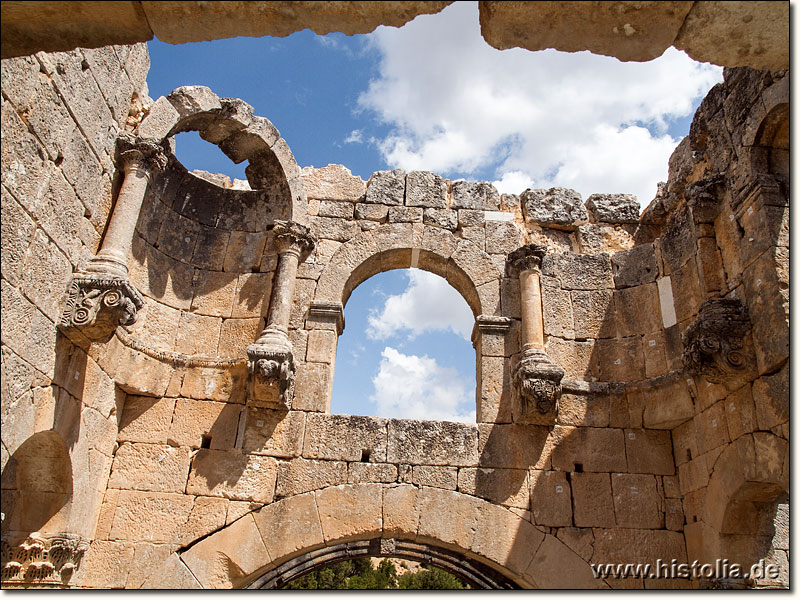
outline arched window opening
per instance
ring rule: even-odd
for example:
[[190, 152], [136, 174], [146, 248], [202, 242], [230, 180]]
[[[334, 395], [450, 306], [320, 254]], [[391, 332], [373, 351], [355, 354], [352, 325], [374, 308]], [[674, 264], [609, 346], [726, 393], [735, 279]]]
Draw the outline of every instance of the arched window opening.
[[[245, 160], [236, 165], [218, 146], [204, 140], [197, 131], [184, 131], [173, 136], [175, 143], [175, 155], [184, 167], [189, 171], [221, 187], [227, 188], [241, 186], [247, 181], [245, 170], [249, 163]], [[240, 179], [240, 183], [233, 181]], [[217, 177], [221, 174], [225, 177]]]
[[475, 354], [470, 339], [475, 317], [463, 297], [440, 276], [418, 269], [399, 269], [374, 275], [354, 290], [345, 307], [346, 329], [339, 338], [331, 407], [332, 413], [398, 418], [475, 422]]

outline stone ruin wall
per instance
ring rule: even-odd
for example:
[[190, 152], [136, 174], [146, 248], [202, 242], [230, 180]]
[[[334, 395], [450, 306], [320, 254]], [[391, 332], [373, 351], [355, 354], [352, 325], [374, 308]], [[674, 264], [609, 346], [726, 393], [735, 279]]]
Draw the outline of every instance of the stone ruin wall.
[[[239, 101], [221, 100], [204, 88], [185, 88], [155, 102], [142, 122], [147, 55], [143, 44], [3, 60], [2, 447], [3, 581], [86, 587], [267, 587], [344, 552], [437, 556], [445, 567], [468, 569], [475, 581], [526, 587], [684, 587], [709, 583], [674, 580], [596, 580], [588, 563], [761, 559], [788, 566], [788, 74], [732, 69], [700, 106], [690, 133], [670, 159], [670, 179], [640, 217], [628, 196], [581, 198], [562, 188], [501, 196], [487, 183], [450, 182], [428, 172], [377, 172], [366, 183], [340, 166], [300, 170], [277, 132]], [[412, 266], [442, 275], [464, 296], [476, 316], [476, 425], [328, 415], [343, 304], [354, 287], [379, 271]], [[118, 328], [106, 343], [91, 343], [76, 330], [56, 333], [72, 274], [83, 272], [99, 248], [122, 178], [115, 140], [124, 131], [159, 140], [182, 128], [196, 129], [236, 158], [249, 158], [248, 184], [186, 171], [173, 157], [148, 185], [128, 259], [130, 281], [144, 299], [134, 324]], [[307, 225], [318, 242], [298, 266], [288, 323], [296, 370], [291, 411], [255, 405], [248, 394], [247, 350], [264, 327], [277, 277], [276, 219]], [[525, 298], [507, 256], [529, 243], [548, 246], [539, 268], [546, 356], [564, 370], [557, 410], [544, 414], [522, 410], [513, 377], [520, 354]]]

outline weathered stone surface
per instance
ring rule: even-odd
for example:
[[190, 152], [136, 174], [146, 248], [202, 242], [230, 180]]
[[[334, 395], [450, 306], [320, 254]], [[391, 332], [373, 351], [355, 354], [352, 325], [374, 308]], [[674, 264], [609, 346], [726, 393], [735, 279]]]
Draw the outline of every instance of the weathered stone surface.
[[458, 181], [452, 183], [452, 200], [450, 208], [455, 209], [492, 210], [499, 210], [500, 206], [500, 198], [499, 194], [492, 184], [486, 181], [480, 182]]
[[530, 494], [527, 470], [513, 469], [461, 468], [458, 472], [458, 491], [471, 495], [487, 499], [494, 503], [526, 509], [530, 506]]
[[611, 257], [615, 286], [619, 288], [636, 286], [655, 281], [658, 275], [658, 270], [653, 244], [646, 244], [614, 253]]
[[[589, 564], [567, 546], [552, 535], [546, 535], [544, 540], [532, 560], [528, 572], [538, 587], [545, 589], [598, 589], [608, 587], [601, 579], [595, 578]], [[565, 571], [570, 574], [569, 578], [564, 577]]]
[[664, 520], [663, 509], [663, 500], [656, 489], [656, 478], [651, 475], [618, 473], [613, 473], [611, 476], [617, 527], [634, 527], [646, 529], [657, 529], [663, 527]]
[[423, 214], [423, 223], [432, 225], [453, 231], [458, 227], [458, 214], [455, 210], [434, 208], [425, 208]]
[[425, 486], [451, 490], [457, 490], [458, 469], [456, 467], [436, 466], [419, 465], [414, 467], [412, 473], [412, 484], [419, 486]]
[[557, 420], [558, 424], [563, 425], [599, 427], [608, 427], [610, 419], [610, 398], [606, 395], [579, 395], [562, 393], [558, 406]]
[[407, 174], [406, 181], [405, 205], [409, 207], [418, 207], [443, 209], [447, 207], [447, 183], [442, 177], [433, 173], [425, 171], [412, 171]]
[[[248, 407], [242, 447], [245, 452], [287, 458], [295, 457], [301, 454], [304, 435], [306, 418], [303, 413], [293, 411], [288, 413], [281, 411]], [[292, 405], [296, 409], [296, 402]], [[241, 432], [241, 420], [239, 426]]]
[[192, 542], [226, 525], [226, 518], [228, 499], [198, 496], [195, 501], [186, 523], [179, 532], [179, 539], [182, 546]]
[[615, 518], [610, 476], [606, 473], [573, 473], [571, 476], [572, 492], [574, 508], [574, 524], [579, 527], [614, 527], [616, 523]]
[[376, 205], [370, 204], [360, 203], [355, 205], [355, 218], [360, 219], [365, 219], [373, 221], [385, 222], [387, 220], [389, 207], [381, 204]]
[[276, 490], [276, 496], [281, 497], [292, 496], [334, 485], [347, 484], [347, 463], [338, 461], [294, 459], [286, 462], [280, 462], [278, 466], [278, 478]]
[[319, 203], [317, 212], [318, 216], [340, 218], [352, 219], [354, 215], [354, 204], [336, 201], [321, 200]]
[[[171, 543], [177, 541], [178, 532], [187, 520], [193, 504], [193, 498], [187, 495], [170, 493], [121, 491], [117, 503], [110, 534], [110, 540], [149, 541], [155, 543]], [[152, 523], [158, 523], [159, 527], [153, 527]]]
[[[318, 458], [336, 460], [371, 462], [387, 462], [386, 440], [387, 436], [387, 420], [373, 417], [321, 414], [309, 414], [307, 418], [303, 456], [309, 458]], [[399, 462], [394, 459], [388, 462]]]
[[478, 432], [477, 427], [459, 423], [392, 419], [388, 421], [388, 434], [387, 461], [395, 463], [438, 465], [467, 466], [477, 463], [478, 443]]
[[185, 489], [190, 464], [189, 448], [174, 448], [169, 446], [137, 443], [123, 443], [115, 454], [110, 478], [108, 483], [109, 487], [147, 491], [170, 492], [182, 493]]
[[385, 463], [376, 463], [354, 462], [348, 464], [348, 483], [352, 484], [365, 483], [391, 483], [397, 481], [398, 475], [398, 469], [396, 465]]
[[526, 190], [519, 196], [523, 207], [523, 214], [527, 222], [534, 223], [547, 227], [552, 227], [569, 230], [574, 230], [577, 226], [588, 222], [588, 215], [582, 203], [581, 196], [573, 190], [562, 188], [551, 188], [547, 190]]
[[236, 500], [266, 503], [272, 502], [274, 496], [277, 471], [275, 458], [263, 456], [247, 455], [238, 450], [221, 451], [200, 449], [194, 458], [186, 487], [187, 493], [202, 496], [213, 496]]
[[567, 526], [571, 525], [573, 521], [572, 508], [572, 499], [570, 485], [566, 473], [558, 471], [544, 471], [533, 468], [530, 472], [530, 500], [534, 524], [554, 527]]
[[[764, 430], [772, 428], [788, 421], [789, 415], [789, 384], [788, 363], [777, 373], [770, 376], [764, 376], [753, 382], [752, 395], [755, 405], [755, 413], [759, 429]], [[730, 414], [728, 418], [730, 428]]]
[[396, 169], [391, 171], [377, 171], [372, 174], [367, 184], [367, 188], [365, 198], [366, 203], [390, 205], [402, 205], [404, 200], [405, 192], [405, 184], [406, 172], [400, 169]]
[[316, 502], [322, 528], [326, 543], [370, 538], [382, 531], [382, 487], [377, 484], [362, 484], [360, 485], [345, 485], [333, 486], [316, 492]]
[[522, 237], [518, 228], [513, 222], [489, 220], [485, 222], [486, 238], [486, 251], [491, 254], [500, 254], [507, 255], [522, 245]]
[[570, 253], [552, 253], [546, 255], [542, 260], [541, 270], [543, 275], [555, 278], [560, 282], [562, 288], [572, 290], [590, 290], [612, 288], [613, 284], [611, 265], [609, 255], [605, 253], [597, 255], [581, 255]]
[[365, 195], [366, 183], [359, 176], [353, 176], [350, 170], [342, 165], [331, 164], [321, 168], [306, 167], [300, 172], [304, 189], [309, 199], [330, 200], [356, 202]]
[[172, 419], [173, 412], [175, 405], [175, 400], [170, 398], [159, 399], [150, 397], [136, 396], [128, 396], [125, 401], [124, 410], [120, 419], [118, 441], [142, 442], [156, 444], [162, 444], [166, 443]]
[[639, 219], [639, 210], [640, 206], [636, 196], [629, 194], [592, 194], [587, 200], [585, 204], [589, 217], [590, 222], [595, 223], [603, 222], [606, 223], [638, 223]]
[[391, 223], [421, 223], [423, 219], [423, 209], [418, 207], [410, 207], [390, 206], [388, 212], [388, 221]]
[[618, 429], [607, 429], [601, 428], [556, 426], [552, 431], [549, 442], [553, 449], [551, 458], [555, 469], [566, 471], [576, 471], [576, 464], [582, 465], [583, 470], [589, 472], [625, 472], [627, 469], [623, 431]]
[[273, 503], [253, 513], [253, 517], [271, 556], [276, 560], [284, 560], [296, 554], [301, 550], [310, 551], [324, 545], [324, 539], [314, 493], [307, 493]]
[[626, 452], [628, 464], [628, 470], [632, 473], [647, 473], [663, 475], [673, 475], [675, 471], [672, 453], [672, 439], [669, 431], [641, 429], [637, 430], [625, 430], [625, 436]]
[[[228, 449], [233, 448], [237, 433], [242, 406], [232, 404], [180, 398], [176, 401], [174, 416], [169, 430], [168, 443], [195, 448], [208, 447], [215, 449]], [[204, 447], [204, 441], [209, 445]]]

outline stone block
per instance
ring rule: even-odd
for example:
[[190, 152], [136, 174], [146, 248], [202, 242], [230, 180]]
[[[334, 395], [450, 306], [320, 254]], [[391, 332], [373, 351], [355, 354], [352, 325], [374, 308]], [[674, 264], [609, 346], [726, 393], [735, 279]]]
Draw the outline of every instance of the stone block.
[[461, 209], [457, 211], [457, 218], [458, 226], [463, 229], [473, 227], [481, 227], [485, 225], [485, 211], [472, 209]]
[[486, 231], [484, 226], [477, 226], [475, 227], [463, 227], [460, 232], [462, 238], [472, 243], [482, 251], [486, 251]]
[[189, 448], [176, 448], [164, 445], [137, 443], [123, 443], [116, 452], [108, 485], [112, 488], [134, 490], [181, 493], [185, 490], [190, 460]]
[[544, 426], [529, 425], [479, 424], [478, 429], [479, 434], [478, 444], [479, 466], [486, 467], [526, 469], [533, 467], [539, 469], [550, 469], [550, 449], [547, 445], [548, 428]]
[[422, 222], [423, 218], [423, 208], [410, 207], [390, 206], [388, 212], [388, 221], [391, 223], [413, 223]]
[[465, 548], [471, 548], [480, 518], [483, 501], [473, 497], [450, 491], [424, 487], [418, 491], [419, 526], [417, 536], [423, 540], [434, 540], [446, 547]]
[[243, 450], [247, 453], [262, 454], [284, 458], [291, 458], [301, 455], [305, 428], [306, 417], [303, 413], [294, 411], [286, 412], [248, 407], [242, 445]]
[[191, 313], [182, 313], [176, 336], [175, 350], [179, 353], [189, 355], [217, 356], [222, 318], [207, 316]]
[[[306, 429], [303, 456], [307, 458], [383, 463], [387, 461], [387, 420], [373, 417], [323, 414], [308, 414], [306, 421]], [[399, 462], [391, 459], [388, 462]]]
[[456, 209], [493, 210], [499, 210], [500, 206], [500, 198], [499, 194], [492, 184], [486, 181], [480, 182], [456, 181], [452, 183], [452, 197], [451, 208]]
[[[180, 446], [195, 448], [209, 447], [213, 449], [226, 450], [234, 447], [242, 409], [241, 405], [209, 401], [180, 398], [176, 401], [172, 423], [169, 430], [168, 443]], [[204, 442], [209, 445], [205, 447]]]
[[264, 507], [253, 513], [253, 517], [272, 558], [276, 561], [283, 561], [302, 551], [309, 552], [324, 545], [324, 539], [314, 493], [309, 493], [296, 496]]
[[164, 396], [174, 369], [169, 363], [157, 361], [144, 354], [120, 344], [115, 344], [101, 362], [114, 370], [114, 381], [124, 392], [130, 395], [144, 395], [158, 397]]
[[348, 484], [373, 483], [392, 483], [397, 481], [398, 473], [398, 469], [396, 465], [385, 463], [376, 463], [354, 462], [348, 465]]
[[697, 449], [700, 454], [704, 454], [720, 446], [727, 445], [730, 441], [726, 419], [726, 406], [724, 400], [715, 404], [710, 408], [700, 413], [694, 417], [697, 436]]
[[278, 476], [276, 494], [279, 498], [298, 495], [307, 492], [335, 485], [345, 484], [347, 480], [347, 463], [342, 461], [308, 460], [300, 458], [278, 463]]
[[656, 283], [650, 283], [627, 288], [615, 291], [615, 300], [617, 327], [620, 335], [624, 337], [629, 336], [660, 331], [662, 327], [662, 320], [660, 310], [660, 302]]
[[197, 496], [186, 523], [181, 529], [178, 534], [181, 546], [185, 546], [225, 526], [228, 500], [220, 498]]
[[233, 274], [224, 272], [207, 271], [198, 269], [195, 273], [194, 280], [194, 292], [190, 309], [192, 312], [202, 315], [230, 318], [232, 313], [232, 305], [238, 282], [237, 276]]
[[[527, 572], [539, 589], [597, 589], [606, 588], [607, 584], [601, 579], [595, 577], [589, 564], [567, 546], [552, 535], [546, 535], [541, 545], [533, 557]], [[569, 577], [565, 577], [564, 573], [569, 573]]]
[[177, 560], [182, 566], [181, 570], [176, 569], [170, 564], [173, 557], [178, 558], [174, 552], [177, 546], [170, 544], [135, 543], [133, 559], [129, 564], [128, 576], [125, 585], [126, 589], [139, 589], [153, 587], [151, 582], [154, 574], [153, 565], [159, 565], [157, 572], [162, 576], [162, 588], [181, 589], [199, 589], [200, 585], [190, 573], [184, 564]]
[[574, 513], [574, 524], [579, 527], [614, 527], [616, 523], [610, 475], [606, 473], [572, 473], [571, 478]]
[[609, 338], [617, 336], [618, 320], [615, 310], [614, 296], [611, 290], [599, 290], [595, 291], [577, 291], [567, 292], [572, 301], [570, 302], [572, 315], [574, 321], [573, 334], [577, 339], [596, 338]]
[[191, 264], [195, 249], [196, 243], [201, 231], [201, 224], [196, 221], [170, 211], [169, 217], [162, 220], [161, 226], [158, 237], [157, 248], [171, 258], [187, 264]]
[[489, 357], [485, 356], [480, 360], [479, 375], [477, 383], [480, 393], [476, 410], [476, 421], [482, 423], [508, 423], [512, 421], [511, 406], [511, 397], [512, 393], [509, 374], [505, 359], [500, 357]]
[[357, 202], [365, 195], [366, 184], [360, 177], [352, 175], [351, 171], [342, 165], [330, 164], [323, 168], [304, 167], [301, 172], [304, 189], [309, 199], [330, 200]]
[[364, 219], [372, 221], [384, 222], [387, 220], [389, 207], [384, 204], [368, 204], [360, 203], [355, 205], [355, 218], [360, 219]]
[[476, 426], [459, 423], [391, 419], [388, 424], [387, 462], [397, 463], [460, 466], [469, 466], [477, 463], [478, 449], [478, 430]]
[[404, 170], [398, 169], [390, 171], [377, 171], [371, 175], [367, 183], [367, 187], [364, 202], [371, 204], [379, 204], [400, 206], [403, 205], [405, 193], [405, 184], [406, 174]]
[[681, 491], [684, 495], [704, 487], [708, 484], [709, 478], [709, 472], [706, 463], [706, 459], [705, 455], [701, 455], [678, 466]]
[[271, 562], [270, 555], [266, 547], [261, 534], [252, 516], [245, 516], [217, 533], [202, 540], [182, 554], [181, 558], [204, 588], [227, 589], [234, 587], [246, 581], [248, 577]]
[[666, 528], [673, 531], [683, 531], [685, 519], [681, 500], [677, 498], [667, 498], [665, 501], [665, 518]]
[[2, 229], [3, 251], [0, 255], [0, 268], [4, 279], [13, 286], [19, 286], [23, 275], [22, 266], [26, 251], [36, 229], [36, 225], [16, 200], [2, 186], [2, 206], [3, 212]]
[[597, 377], [598, 369], [594, 352], [595, 344], [594, 340], [583, 341], [563, 340], [557, 337], [548, 337], [546, 344], [546, 352], [551, 361], [565, 369], [565, 379], [592, 380]]
[[[119, 494], [110, 534], [110, 540], [124, 540], [140, 542], [147, 541], [154, 543], [176, 543], [179, 531], [187, 520], [193, 504], [193, 496], [172, 493], [127, 491], [122, 490]], [[156, 522], [159, 527], [153, 527]]]
[[671, 475], [675, 474], [672, 446], [672, 439], [669, 431], [640, 429], [627, 429], [625, 433], [626, 452], [629, 472], [634, 473], [645, 473], [663, 475]]
[[488, 253], [506, 255], [513, 251], [522, 245], [522, 235], [514, 222], [496, 221], [487, 221], [485, 225], [486, 235], [486, 248]]
[[592, 530], [587, 528], [568, 527], [558, 528], [557, 538], [561, 541], [585, 560], [589, 561], [593, 552], [593, 535]]
[[629, 223], [633, 224], [638, 223], [639, 219], [640, 204], [636, 196], [629, 194], [591, 194], [585, 204], [588, 214], [590, 222], [595, 223], [601, 222], [610, 223]]
[[383, 501], [382, 486], [378, 484], [362, 484], [358, 485], [341, 485], [330, 487], [316, 492], [316, 501], [323, 533], [326, 543], [365, 539], [369, 539], [382, 532], [382, 507]]
[[523, 209], [523, 214], [526, 222], [538, 224], [545, 227], [552, 227], [569, 230], [574, 230], [579, 225], [587, 223], [589, 218], [582, 202], [580, 194], [573, 190], [555, 187], [548, 190], [541, 189], [533, 190], [528, 189], [520, 194], [520, 199]]
[[235, 273], [242, 273], [253, 272], [265, 269], [258, 269], [262, 262], [262, 256], [265, 252], [266, 246], [266, 233], [251, 233], [240, 231], [231, 231], [223, 262], [223, 271]]
[[[752, 395], [755, 406], [755, 414], [759, 429], [764, 430], [771, 429], [776, 426], [788, 422], [789, 418], [789, 404], [790, 400], [789, 379], [789, 363], [787, 362], [780, 371], [772, 375], [762, 377], [753, 382]], [[729, 415], [729, 428], [730, 426], [730, 413]]]
[[188, 370], [185, 375], [180, 390], [181, 395], [190, 398], [244, 404], [245, 389], [247, 373], [245, 365], [241, 363], [236, 366], [225, 368], [196, 367]]
[[646, 429], [673, 429], [693, 416], [695, 411], [694, 405], [686, 380], [679, 376], [671, 376], [660, 381], [653, 387], [644, 390], [645, 404], [642, 423]]
[[60, 317], [60, 305], [70, 280], [73, 268], [69, 260], [47, 236], [41, 229], [37, 229], [33, 236], [22, 261], [21, 272], [26, 274], [20, 285], [20, 290], [50, 321], [57, 322]]
[[575, 465], [582, 465], [583, 470], [587, 472], [623, 472], [627, 471], [623, 430], [599, 428], [555, 426], [551, 432], [550, 443], [553, 448], [551, 458], [554, 470], [573, 471], [579, 470]]
[[455, 231], [458, 225], [457, 211], [453, 210], [441, 208], [425, 208], [423, 214], [423, 223], [436, 226], [445, 229], [452, 231]]
[[430, 172], [422, 171], [410, 171], [406, 177], [405, 205], [411, 207], [419, 207], [439, 209], [445, 209], [447, 204], [447, 182], [440, 176]]
[[686, 562], [686, 548], [683, 533], [661, 530], [618, 528], [594, 529], [595, 551], [592, 560], [597, 563], [635, 563], [655, 565], [660, 558], [662, 563], [671, 564], [672, 559], [682, 562]]
[[128, 330], [131, 335], [139, 340], [147, 340], [148, 346], [160, 350], [173, 351], [178, 327], [180, 320], [181, 312], [157, 301], [145, 297], [145, 307], [138, 312], [136, 321]]
[[606, 395], [579, 395], [563, 393], [558, 403], [557, 423], [563, 425], [597, 427], [608, 427], [610, 415], [610, 398]]
[[240, 318], [224, 319], [221, 324], [218, 351], [219, 358], [237, 359], [246, 356], [246, 348], [256, 340], [261, 332], [264, 328], [264, 319], [260, 317], [255, 318]]
[[238, 450], [223, 451], [199, 449], [193, 460], [186, 488], [187, 493], [202, 496], [213, 496], [235, 500], [268, 503], [272, 502], [275, 492], [275, 485], [277, 473], [277, 464], [275, 459], [271, 457], [244, 454]]
[[178, 122], [180, 118], [180, 114], [169, 101], [166, 97], [159, 97], [151, 106], [147, 115], [138, 128], [136, 132], [139, 136], [160, 139], [166, 137]]
[[125, 587], [128, 576], [129, 569], [134, 558], [135, 546], [132, 542], [116, 542], [100, 540], [94, 540], [91, 544], [88, 551], [82, 559], [79, 571], [70, 583], [84, 587], [115, 589], [120, 589]]
[[603, 381], [639, 381], [644, 379], [645, 373], [643, 356], [642, 339], [639, 335], [634, 337], [610, 339], [598, 339], [595, 344], [595, 355], [599, 365], [598, 380]]
[[547, 254], [542, 261], [541, 269], [543, 275], [556, 278], [563, 289], [576, 290], [586, 290], [609, 289], [613, 287], [613, 281], [610, 258], [607, 253], [595, 255], [582, 255], [569, 252]]
[[293, 409], [317, 412], [326, 412], [330, 411], [331, 387], [331, 378], [332, 368], [330, 364], [312, 363], [305, 363], [298, 366], [296, 375], [295, 390], [295, 398], [293, 402]]
[[572, 507], [572, 499], [569, 480], [566, 473], [558, 471], [545, 471], [534, 469], [530, 470], [530, 500], [533, 522], [538, 525], [553, 527], [571, 526], [573, 522]]
[[336, 349], [338, 337], [334, 331], [316, 329], [309, 332], [307, 348], [306, 359], [309, 362], [332, 364], [335, 360]]
[[413, 467], [412, 476], [411, 480], [414, 485], [421, 486], [433, 487], [450, 490], [456, 490], [458, 486], [458, 470], [456, 467], [420, 465]]
[[354, 205], [348, 202], [321, 200], [319, 203], [317, 215], [321, 217], [330, 217], [337, 218], [352, 219], [354, 215]]
[[[544, 333], [548, 336], [555, 336], [566, 339], [574, 339], [575, 335], [573, 319], [573, 310], [569, 292], [561, 289], [553, 278], [547, 277], [541, 277], [541, 287]], [[579, 322], [583, 327], [583, 318]]]
[[658, 529], [664, 527], [663, 499], [659, 494], [654, 476], [641, 474], [612, 473], [611, 477], [617, 527], [631, 527], [647, 529]]
[[616, 288], [622, 288], [631, 287], [655, 282], [659, 273], [653, 244], [645, 244], [616, 252], [611, 257], [614, 281]]
[[137, 253], [134, 245], [133, 260], [129, 261], [130, 276], [131, 282], [141, 293], [173, 308], [183, 310], [188, 310], [191, 304], [194, 269], [188, 265], [169, 257], [156, 249], [145, 245], [141, 254]]
[[668, 369], [666, 359], [666, 341], [664, 333], [660, 332], [647, 334], [644, 339], [645, 376], [648, 378], [654, 378], [665, 374]]
[[699, 456], [694, 419], [691, 419], [676, 427], [672, 432], [673, 447], [676, 467], [698, 456]]
[[462, 468], [458, 472], [458, 490], [463, 493], [487, 499], [494, 503], [525, 509], [530, 507], [530, 493], [527, 470], [518, 469]]

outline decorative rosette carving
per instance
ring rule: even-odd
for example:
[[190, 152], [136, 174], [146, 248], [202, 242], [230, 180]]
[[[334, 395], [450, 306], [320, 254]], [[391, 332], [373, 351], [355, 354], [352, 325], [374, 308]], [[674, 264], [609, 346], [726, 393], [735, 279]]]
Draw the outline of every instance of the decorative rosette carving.
[[752, 327], [743, 304], [739, 299], [716, 298], [707, 300], [701, 305], [697, 319], [686, 330], [683, 336], [684, 348], [682, 359], [684, 365], [691, 374], [702, 376], [712, 383], [721, 383], [742, 373], [748, 366], [750, 362], [744, 350], [744, 337]]
[[534, 410], [543, 415], [554, 413], [557, 408], [557, 403], [561, 395], [561, 381], [565, 373], [564, 369], [550, 361], [543, 350], [537, 349], [527, 349], [516, 364], [512, 374], [512, 380], [517, 391], [519, 402], [519, 415], [524, 418], [530, 416]]
[[250, 378], [250, 383], [248, 393], [248, 405], [289, 410], [291, 406], [294, 394], [295, 374], [295, 365], [291, 347], [271, 347], [267, 345], [254, 344], [247, 347], [247, 367]]
[[47, 536], [34, 532], [26, 539], [20, 543], [12, 544], [6, 539], [2, 539], [2, 582], [5, 586], [11, 584], [66, 585], [79, 566], [83, 556], [89, 547], [88, 541], [77, 535], [64, 533]]
[[88, 338], [93, 341], [108, 341], [118, 325], [127, 326], [135, 322], [137, 313], [144, 305], [143, 298], [127, 278], [98, 274], [74, 274], [68, 289], [68, 295], [59, 325], [62, 330], [78, 329]]
[[517, 277], [519, 273], [528, 270], [532, 270], [539, 271], [542, 259], [545, 255], [547, 250], [547, 246], [535, 244], [527, 244], [508, 254], [506, 262], [506, 272], [509, 277]]

